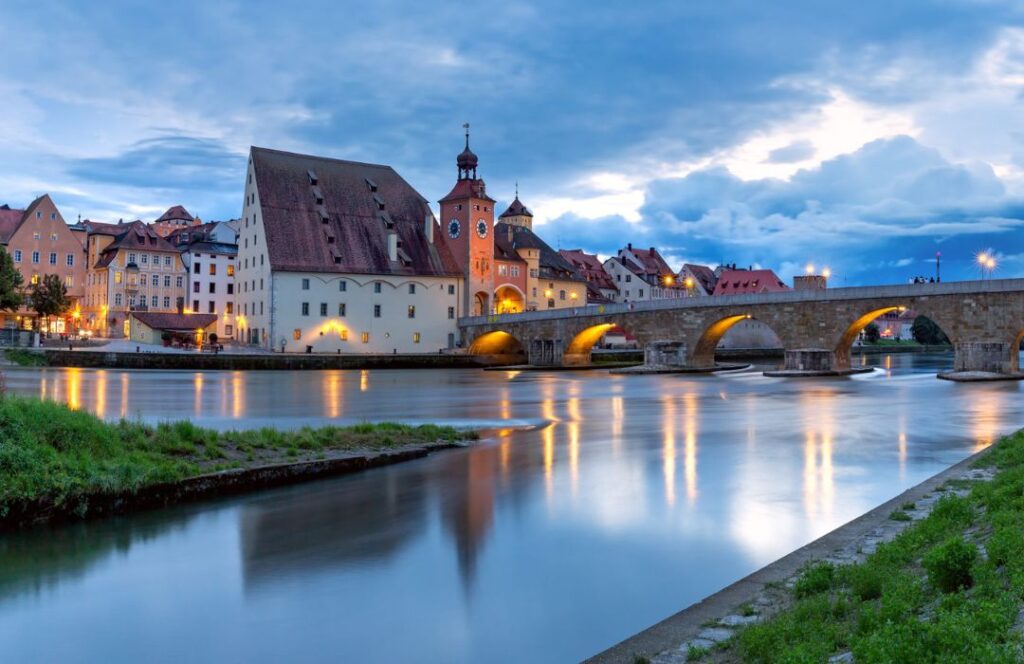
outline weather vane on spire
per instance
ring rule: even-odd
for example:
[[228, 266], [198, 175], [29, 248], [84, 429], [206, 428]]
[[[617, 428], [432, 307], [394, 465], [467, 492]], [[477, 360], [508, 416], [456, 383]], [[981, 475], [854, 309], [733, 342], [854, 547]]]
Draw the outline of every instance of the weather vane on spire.
[[462, 125], [465, 130], [466, 143], [466, 147], [468, 150], [469, 144], [469, 131], [470, 125], [467, 121]]
[[515, 183], [515, 198], [518, 199], [518, 180], [516, 180]]

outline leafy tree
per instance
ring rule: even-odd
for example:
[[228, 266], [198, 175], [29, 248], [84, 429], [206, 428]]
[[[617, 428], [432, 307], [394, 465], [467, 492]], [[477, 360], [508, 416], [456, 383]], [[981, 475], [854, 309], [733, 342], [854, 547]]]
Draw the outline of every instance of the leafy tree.
[[50, 317], [62, 314], [68, 310], [70, 302], [66, 294], [66, 287], [58, 275], [50, 274], [44, 276], [30, 287], [30, 293], [31, 307], [38, 315], [40, 319], [45, 319], [48, 324]]
[[869, 343], [877, 343], [881, 336], [879, 327], [873, 322], [867, 325], [864, 329], [864, 338]]
[[948, 338], [942, 330], [930, 319], [920, 315], [915, 318], [911, 328], [912, 337], [919, 343], [924, 344], [949, 344], [950, 342]]
[[20, 272], [16, 267], [11, 256], [4, 248], [0, 247], [0, 310], [13, 311], [19, 308], [24, 303], [24, 297], [21, 290], [23, 282], [23, 278]]

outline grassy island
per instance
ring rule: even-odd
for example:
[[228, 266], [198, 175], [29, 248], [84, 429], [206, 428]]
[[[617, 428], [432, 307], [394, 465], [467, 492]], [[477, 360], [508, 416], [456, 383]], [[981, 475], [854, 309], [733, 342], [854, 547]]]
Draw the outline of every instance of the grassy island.
[[[709, 649], [695, 649], [688, 654], [691, 661], [796, 662], [957, 662], [970, 663], [1019, 662], [1024, 660], [1024, 463], [1024, 433], [1019, 432], [1002, 440], [975, 464], [995, 471], [992, 480], [954, 480], [927, 517], [912, 525], [858, 564], [834, 565], [824, 561], [807, 566], [789, 590], [787, 606], [763, 622], [743, 628], [733, 637]], [[948, 489], [970, 489], [964, 496]]]
[[285, 431], [268, 428], [243, 431], [218, 431], [199, 427], [188, 421], [150, 425], [134, 421], [106, 422], [89, 413], [73, 410], [62, 404], [35, 399], [6, 396], [0, 399], [0, 524], [17, 511], [52, 512], [72, 511], [78, 516], [86, 516], [95, 497], [129, 495], [154, 486], [171, 484], [226, 471], [242, 471], [298, 462], [341, 460], [384, 452], [450, 445], [476, 438], [476, 434], [445, 426], [384, 423], [337, 427], [333, 426]]

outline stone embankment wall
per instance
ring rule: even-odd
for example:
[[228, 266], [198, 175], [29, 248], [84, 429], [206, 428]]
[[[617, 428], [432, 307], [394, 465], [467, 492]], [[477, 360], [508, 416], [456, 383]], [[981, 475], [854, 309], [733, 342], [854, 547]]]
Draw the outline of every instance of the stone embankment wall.
[[94, 368], [223, 370], [286, 370], [445, 368], [475, 368], [488, 365], [487, 358], [450, 354], [380, 355], [252, 354], [200, 354], [147, 352], [139, 353], [44, 350], [49, 366]]

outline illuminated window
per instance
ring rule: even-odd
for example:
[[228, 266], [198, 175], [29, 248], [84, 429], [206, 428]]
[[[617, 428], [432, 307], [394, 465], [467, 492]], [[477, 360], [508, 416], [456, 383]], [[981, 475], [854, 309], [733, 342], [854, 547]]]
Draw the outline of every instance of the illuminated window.
[[119, 271], [115, 271], [114, 276], [114, 280], [115, 284], [121, 284], [122, 282], [122, 273]]
[[73, 276], [71, 275], [66, 275], [65, 280], [65, 286], [70, 287], [74, 286], [73, 285]]
[[233, 277], [235, 273], [235, 267], [232, 263], [227, 266], [227, 276], [229, 276]]
[[37, 274], [33, 274], [31, 278], [30, 283], [34, 285], [39, 283], [39, 275]]
[[301, 340], [301, 329], [296, 328], [293, 332], [293, 336], [294, 340]]
[[414, 305], [408, 305], [407, 317], [411, 319], [415, 318], [415, 315], [416, 309]]
[[212, 263], [209, 266], [209, 275], [216, 275], [217, 271], [216, 270], [216, 264]]
[[413, 340], [416, 344], [420, 343], [421, 336], [420, 332], [414, 332], [413, 335]]
[[348, 341], [349, 337], [347, 329], [342, 329], [339, 333], [339, 337], [341, 341]]
[[362, 343], [367, 344], [369, 341], [369, 334], [368, 332], [365, 332], [361, 333], [361, 339]]

